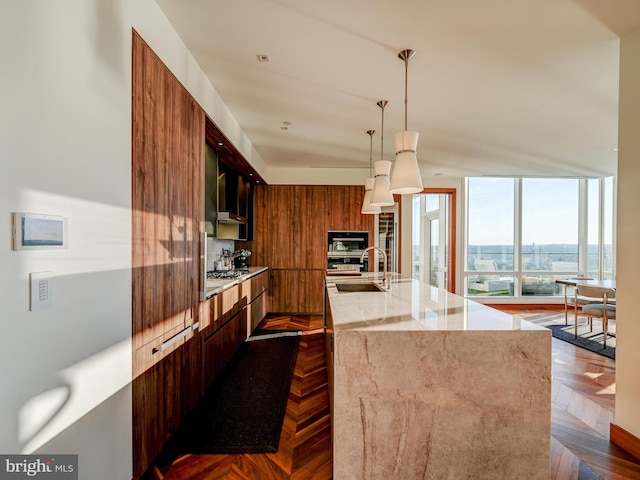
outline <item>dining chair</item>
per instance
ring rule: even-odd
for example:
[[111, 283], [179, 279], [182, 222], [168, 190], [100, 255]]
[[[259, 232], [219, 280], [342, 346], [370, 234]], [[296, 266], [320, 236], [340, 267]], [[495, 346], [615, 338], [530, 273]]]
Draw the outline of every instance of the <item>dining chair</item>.
[[[598, 299], [598, 303], [588, 303], [582, 306], [581, 315], [588, 317], [591, 332], [593, 327], [592, 322], [592, 318], [601, 318], [603, 330], [603, 348], [606, 348], [606, 343], [608, 332], [608, 320], [616, 320], [615, 289], [604, 287], [588, 285], [577, 283], [575, 291], [575, 302], [577, 306], [579, 297]], [[578, 321], [578, 312], [576, 306], [575, 315], [575, 336], [577, 339]]]
[[571, 306], [574, 310], [574, 314], [577, 314], [579, 308], [581, 308], [588, 304], [601, 303], [602, 297], [595, 298], [579, 295], [578, 296], [574, 286], [574, 294], [567, 294], [568, 287], [566, 284], [564, 287], [564, 305], [565, 325], [568, 325], [568, 311]]

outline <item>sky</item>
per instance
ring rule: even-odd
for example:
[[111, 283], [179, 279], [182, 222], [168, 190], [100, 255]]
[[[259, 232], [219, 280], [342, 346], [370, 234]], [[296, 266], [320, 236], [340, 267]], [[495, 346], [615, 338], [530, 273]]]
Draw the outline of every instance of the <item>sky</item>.
[[[522, 184], [522, 245], [567, 244], [578, 244], [579, 197], [579, 179], [535, 178], [524, 178]], [[515, 181], [511, 178], [476, 177], [469, 179], [469, 245], [502, 245], [514, 243], [514, 229]], [[598, 220], [589, 218], [589, 239], [597, 239]], [[590, 204], [597, 203], [597, 190], [592, 187], [589, 190]], [[589, 186], [595, 186], [598, 181], [590, 181]]]

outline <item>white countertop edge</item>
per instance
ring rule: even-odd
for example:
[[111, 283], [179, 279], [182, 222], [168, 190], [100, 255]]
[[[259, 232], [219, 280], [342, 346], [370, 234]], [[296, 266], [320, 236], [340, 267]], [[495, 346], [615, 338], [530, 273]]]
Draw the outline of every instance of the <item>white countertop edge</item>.
[[222, 285], [214, 287], [208, 287], [206, 290], [206, 299], [207, 299], [228, 289], [255, 276], [268, 270], [268, 267], [264, 267], [249, 267], [248, 273], [238, 278], [232, 279], [219, 279]]

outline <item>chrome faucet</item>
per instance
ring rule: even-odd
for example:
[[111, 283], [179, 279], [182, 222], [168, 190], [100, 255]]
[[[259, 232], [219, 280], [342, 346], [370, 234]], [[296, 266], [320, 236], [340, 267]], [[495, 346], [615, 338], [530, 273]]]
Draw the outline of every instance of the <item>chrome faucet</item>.
[[369, 246], [363, 250], [361, 255], [360, 262], [363, 262], [365, 254], [370, 250], [376, 250], [382, 253], [383, 257], [383, 273], [382, 286], [386, 288], [390, 288], [390, 279], [391, 275], [387, 270], [387, 255], [385, 251], [381, 248], [377, 246]]

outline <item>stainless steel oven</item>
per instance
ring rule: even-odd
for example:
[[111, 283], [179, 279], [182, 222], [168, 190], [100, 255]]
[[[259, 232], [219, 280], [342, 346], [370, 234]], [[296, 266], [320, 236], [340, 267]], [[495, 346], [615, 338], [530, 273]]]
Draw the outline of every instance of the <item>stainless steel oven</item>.
[[368, 271], [368, 259], [366, 256], [361, 263], [360, 258], [363, 251], [368, 245], [368, 231], [328, 231], [327, 240], [328, 249], [327, 258], [327, 269], [344, 268], [351, 268], [358, 269], [362, 271]]

